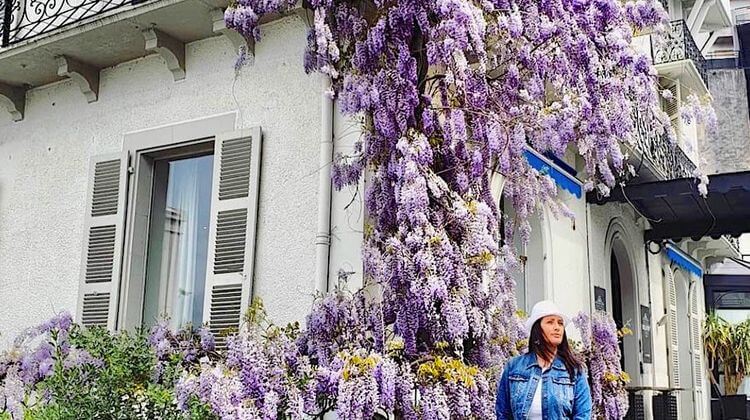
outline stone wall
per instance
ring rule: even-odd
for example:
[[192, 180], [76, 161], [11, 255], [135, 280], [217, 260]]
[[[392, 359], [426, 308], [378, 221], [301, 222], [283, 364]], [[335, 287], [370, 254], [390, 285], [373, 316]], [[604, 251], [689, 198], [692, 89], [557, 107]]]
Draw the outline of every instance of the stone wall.
[[718, 131], [709, 134], [700, 142], [699, 147], [702, 169], [708, 174], [734, 172], [748, 170], [750, 166], [750, 117], [748, 111], [747, 89], [744, 71], [735, 69], [709, 70], [709, 86], [714, 100], [713, 104], [718, 120]]

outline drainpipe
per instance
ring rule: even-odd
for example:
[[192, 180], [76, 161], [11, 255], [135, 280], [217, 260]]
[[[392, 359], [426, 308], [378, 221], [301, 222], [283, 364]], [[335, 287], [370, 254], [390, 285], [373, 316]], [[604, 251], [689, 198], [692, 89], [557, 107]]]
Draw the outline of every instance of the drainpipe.
[[317, 231], [315, 240], [316, 254], [316, 291], [323, 293], [328, 291], [329, 260], [331, 240], [330, 230], [331, 226], [331, 208], [332, 186], [331, 175], [333, 155], [333, 100], [327, 93], [331, 87], [330, 77], [323, 77], [321, 85], [321, 131], [319, 161], [318, 210]]
[[593, 314], [595, 310], [595, 306], [593, 294], [593, 287], [591, 268], [591, 264], [590, 241], [592, 240], [591, 231], [590, 227], [591, 221], [589, 210], [589, 203], [586, 203], [585, 206], [586, 228], [586, 244], [587, 262], [588, 286], [589, 308], [589, 315]]
[[[652, 356], [651, 371], [651, 386], [655, 388], [656, 386], [656, 373], [654, 355], [654, 349], [656, 345], [654, 338], [654, 334], [656, 330], [656, 323], [654, 323], [654, 314], [653, 309], [651, 287], [650, 258], [650, 253], [648, 247], [648, 241], [644, 245], [644, 252], [646, 268], [646, 276], [648, 280], [648, 305], [651, 312], [651, 324], [649, 327], [651, 330], [651, 352]], [[663, 279], [661, 285], [663, 290]]]

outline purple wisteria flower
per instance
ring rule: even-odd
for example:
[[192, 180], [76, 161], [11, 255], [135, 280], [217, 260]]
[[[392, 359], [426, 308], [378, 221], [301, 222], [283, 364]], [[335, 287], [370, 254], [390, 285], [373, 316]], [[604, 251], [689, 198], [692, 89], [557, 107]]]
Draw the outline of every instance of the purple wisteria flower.
[[614, 420], [623, 418], [627, 412], [629, 404], [625, 387], [629, 380], [628, 374], [621, 369], [620, 364], [621, 355], [619, 345], [620, 335], [614, 320], [606, 313], [598, 311], [591, 316], [582, 312], [574, 317], [573, 322], [581, 333], [581, 350], [586, 362], [591, 387], [593, 411], [593, 418], [607, 420]]
[[21, 333], [10, 348], [0, 353], [0, 413], [8, 412], [13, 420], [23, 419], [26, 411], [26, 403], [30, 401], [46, 401], [48, 397], [44, 392], [38, 392], [37, 388], [43, 381], [56, 373], [57, 369], [67, 370], [87, 366], [101, 366], [102, 361], [94, 358], [87, 352], [73, 347], [70, 341], [70, 336], [74, 328], [72, 316], [67, 312], [61, 312], [48, 320]]
[[[336, 290], [316, 300], [302, 332], [252, 326], [227, 341], [226, 359], [203, 364], [194, 379], [186, 378], [180, 388], [211, 407], [223, 420], [249, 414], [265, 418], [294, 417], [335, 409], [341, 418], [365, 418], [380, 409], [406, 419], [492, 416], [493, 382], [503, 363], [523, 346], [511, 272], [518, 265], [510, 243], [514, 228], [524, 242], [530, 237], [529, 218], [545, 204], [555, 216], [572, 214], [556, 197], [557, 187], [548, 174], [531, 168], [526, 159], [527, 147], [562, 158], [573, 149], [584, 162], [587, 189], [606, 193], [628, 169], [620, 142], [631, 143], [636, 128], [630, 116], [637, 113], [670, 138], [676, 137], [668, 117], [659, 109], [658, 78], [648, 58], [632, 48], [632, 33], [668, 24], [667, 15], [657, 0], [576, 2], [475, 1], [465, 0], [372, 1], [360, 6], [344, 0], [312, 0], [305, 3], [309, 24], [304, 70], [320, 72], [331, 80], [331, 93], [347, 116], [362, 119], [362, 139], [351, 156], [337, 156], [333, 172], [334, 186], [356, 185], [366, 172], [363, 258], [365, 289], [352, 293]], [[596, 317], [587, 328], [591, 373], [608, 384], [596, 397], [621, 407], [621, 374], [610, 365], [618, 348], [609, 323]], [[238, 0], [225, 13], [226, 24], [249, 38], [260, 40], [260, 22], [264, 15], [289, 12], [295, 0]], [[489, 178], [500, 174], [504, 181], [503, 193], [518, 217], [501, 232], [502, 210]], [[166, 342], [157, 329], [153, 343], [158, 354], [168, 353], [180, 343]], [[712, 121], [700, 102], [686, 119]], [[608, 417], [619, 410], [601, 406]]]

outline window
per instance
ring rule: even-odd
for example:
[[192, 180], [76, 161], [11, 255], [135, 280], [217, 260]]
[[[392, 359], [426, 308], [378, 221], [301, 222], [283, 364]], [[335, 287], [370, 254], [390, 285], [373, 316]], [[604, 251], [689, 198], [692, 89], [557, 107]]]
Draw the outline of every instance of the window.
[[155, 161], [151, 203], [150, 223], [148, 237], [143, 315], [143, 324], [149, 327], [165, 314], [170, 315], [171, 327], [177, 328], [189, 323], [199, 326], [204, 321], [202, 316], [207, 260], [213, 161], [213, 153], [208, 154]]
[[236, 115], [229, 114], [125, 135], [123, 153], [94, 157], [90, 166], [88, 205], [77, 318], [86, 326], [99, 325], [117, 329], [152, 325], [159, 317], [168, 316], [172, 327], [207, 323], [215, 333], [239, 326], [241, 310], [250, 300], [253, 268], [261, 141], [260, 129], [233, 131]]

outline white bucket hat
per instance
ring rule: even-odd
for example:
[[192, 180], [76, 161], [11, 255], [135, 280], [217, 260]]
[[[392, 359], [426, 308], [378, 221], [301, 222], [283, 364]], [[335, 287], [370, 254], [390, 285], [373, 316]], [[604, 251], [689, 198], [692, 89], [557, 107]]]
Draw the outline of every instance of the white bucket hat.
[[544, 300], [535, 304], [530, 315], [526, 321], [525, 328], [527, 335], [530, 335], [532, 327], [536, 321], [545, 317], [554, 315], [562, 318], [565, 325], [567, 326], [568, 322], [568, 318], [561, 312], [554, 302], [548, 300]]

